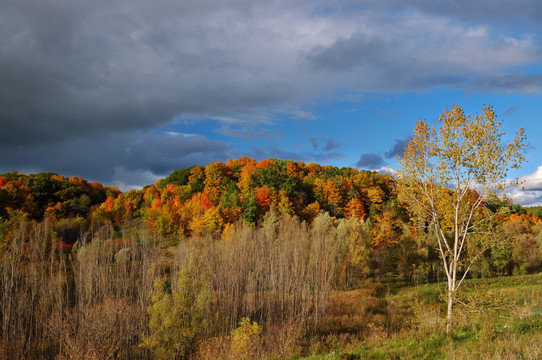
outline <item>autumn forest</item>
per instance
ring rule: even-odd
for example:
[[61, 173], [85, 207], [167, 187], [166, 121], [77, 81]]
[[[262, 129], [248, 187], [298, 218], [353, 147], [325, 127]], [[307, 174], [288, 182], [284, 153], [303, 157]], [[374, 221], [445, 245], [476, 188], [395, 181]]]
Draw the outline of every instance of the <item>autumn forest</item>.
[[[438, 318], [444, 304], [439, 286], [446, 278], [431, 228], [409, 209], [394, 176], [377, 172], [274, 159], [258, 161], [247, 157], [176, 170], [165, 178], [143, 188], [122, 193], [119, 189], [76, 177], [70, 178], [51, 173], [27, 174], [12, 172], [0, 175], [0, 359], [105, 359], [110, 358], [133, 359], [211, 359], [298, 358], [342, 349], [375, 336], [389, 339], [406, 329], [422, 329], [421, 318], [411, 300], [407, 305], [394, 297], [400, 289], [424, 289], [422, 299], [437, 313], [433, 330], [440, 327]], [[470, 270], [468, 279], [490, 279], [536, 274], [542, 270], [542, 208], [524, 208], [504, 198], [493, 197], [481, 203], [476, 211], [491, 219], [491, 233], [477, 233], [466, 249], [467, 258], [476, 254], [488, 236], [494, 245], [486, 249]], [[442, 188], [442, 201], [446, 201], [448, 190]], [[478, 198], [474, 190], [469, 196]]]

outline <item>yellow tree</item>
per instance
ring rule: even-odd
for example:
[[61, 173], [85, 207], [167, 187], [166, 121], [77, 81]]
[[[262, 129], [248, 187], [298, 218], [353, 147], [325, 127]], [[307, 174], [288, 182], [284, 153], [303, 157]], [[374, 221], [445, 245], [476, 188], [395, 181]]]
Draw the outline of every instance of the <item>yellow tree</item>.
[[482, 231], [484, 225], [488, 225], [491, 215], [484, 207], [484, 200], [512, 185], [513, 181], [507, 181], [509, 170], [520, 166], [524, 159], [521, 151], [526, 145], [523, 129], [518, 129], [513, 139], [507, 140], [501, 124], [496, 118], [493, 108], [485, 105], [482, 114], [468, 115], [457, 105], [450, 109], [445, 109], [436, 124], [432, 126], [421, 120], [416, 124], [413, 136], [399, 161], [403, 168], [399, 171], [399, 195], [408, 206], [412, 214], [428, 224], [434, 234], [448, 282], [447, 297], [448, 302], [446, 332], [451, 335], [453, 323], [453, 313], [454, 293], [458, 290], [473, 264], [492, 243], [489, 242], [474, 255], [468, 256], [468, 244], [474, 233]]

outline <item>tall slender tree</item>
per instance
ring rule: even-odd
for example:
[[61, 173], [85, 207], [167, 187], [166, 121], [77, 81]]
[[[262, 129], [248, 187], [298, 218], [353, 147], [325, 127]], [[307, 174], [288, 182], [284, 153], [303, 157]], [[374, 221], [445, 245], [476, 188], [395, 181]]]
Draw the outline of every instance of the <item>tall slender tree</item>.
[[421, 120], [416, 124], [413, 136], [399, 160], [402, 168], [399, 172], [399, 194], [411, 211], [422, 223], [429, 224], [430, 231], [434, 234], [448, 282], [447, 297], [447, 318], [446, 333], [451, 334], [453, 323], [453, 313], [454, 295], [466, 277], [473, 264], [492, 243], [490, 236], [486, 237], [487, 241], [474, 252], [467, 250], [472, 239], [479, 238], [472, 235], [480, 232], [490, 224], [491, 214], [484, 206], [484, 202], [489, 196], [500, 192], [515, 182], [508, 179], [508, 170], [518, 168], [525, 159], [521, 151], [527, 145], [523, 129], [518, 129], [513, 139], [507, 139], [501, 123], [497, 120], [492, 106], [485, 106], [481, 114], [466, 115], [458, 105], [452, 108], [444, 110], [437, 123], [432, 126]]

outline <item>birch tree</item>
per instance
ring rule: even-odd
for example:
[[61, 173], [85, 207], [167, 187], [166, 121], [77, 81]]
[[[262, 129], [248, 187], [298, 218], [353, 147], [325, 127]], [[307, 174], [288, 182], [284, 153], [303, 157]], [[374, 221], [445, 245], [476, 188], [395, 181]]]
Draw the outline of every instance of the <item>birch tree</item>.
[[436, 124], [431, 126], [421, 119], [415, 126], [414, 134], [399, 160], [402, 167], [399, 171], [399, 191], [401, 199], [405, 202], [413, 215], [430, 227], [431, 232], [436, 238], [436, 242], [447, 279], [447, 312], [446, 333], [451, 334], [453, 323], [453, 315], [454, 295], [463, 282], [475, 262], [492, 243], [492, 235], [485, 236], [487, 241], [480, 247], [478, 243], [474, 254], [467, 255], [467, 250], [474, 235], [488, 228], [492, 215], [485, 207], [485, 200], [519, 181], [507, 179], [509, 170], [519, 168], [525, 159], [522, 151], [527, 144], [523, 128], [518, 129], [512, 139], [507, 137], [491, 106], [485, 106], [481, 114], [467, 115], [457, 104], [451, 109], [445, 109]]

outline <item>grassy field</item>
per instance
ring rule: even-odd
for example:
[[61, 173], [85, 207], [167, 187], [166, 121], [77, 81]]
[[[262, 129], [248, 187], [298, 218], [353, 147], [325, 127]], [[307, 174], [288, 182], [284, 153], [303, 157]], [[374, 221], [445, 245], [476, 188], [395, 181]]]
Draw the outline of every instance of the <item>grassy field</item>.
[[327, 316], [323, 319], [322, 328], [318, 336], [307, 345], [313, 355], [297, 358], [306, 360], [327, 359], [537, 359], [542, 359], [542, 274], [467, 281], [457, 299], [456, 312], [457, 323], [451, 339], [444, 334], [444, 284], [435, 284], [412, 287], [395, 288], [374, 284], [367, 284], [360, 290], [345, 292], [336, 292], [332, 295]]

